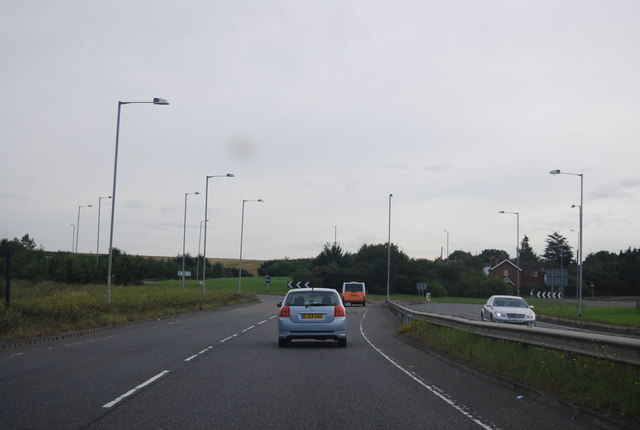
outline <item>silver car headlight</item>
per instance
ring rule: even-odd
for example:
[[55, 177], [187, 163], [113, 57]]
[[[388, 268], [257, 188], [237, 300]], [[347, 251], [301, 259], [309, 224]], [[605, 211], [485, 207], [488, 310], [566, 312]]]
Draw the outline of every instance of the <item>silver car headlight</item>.
[[495, 315], [498, 317], [502, 317], [503, 315], [502, 313], [497, 311], [496, 313], [495, 311]]

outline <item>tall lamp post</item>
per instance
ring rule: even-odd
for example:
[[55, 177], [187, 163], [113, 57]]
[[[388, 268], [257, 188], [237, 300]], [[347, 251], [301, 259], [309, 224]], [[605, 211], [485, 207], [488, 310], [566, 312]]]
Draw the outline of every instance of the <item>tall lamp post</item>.
[[242, 264], [243, 238], [244, 213], [245, 203], [248, 202], [263, 202], [263, 199], [257, 199], [253, 200], [242, 200], [242, 208], [241, 227], [240, 250], [239, 272], [238, 283], [238, 291], [240, 294], [241, 290]]
[[76, 227], [75, 224], [69, 224], [71, 225], [73, 229], [72, 230], [72, 245], [71, 250], [72, 254], [74, 252], [75, 240]]
[[388, 257], [387, 277], [386, 294], [388, 299], [390, 296], [390, 269], [391, 247], [390, 241], [391, 221], [391, 200], [393, 195], [389, 193], [389, 198], [388, 209], [389, 213], [388, 220]]
[[[206, 270], [207, 261], [206, 258], [207, 234], [207, 227], [208, 221], [205, 224], [204, 234], [203, 255], [203, 263], [202, 286], [202, 295], [205, 296]], [[210, 175], [206, 176], [205, 207], [205, 214], [204, 219], [208, 220], [208, 182], [210, 178], [223, 177], [233, 177], [236, 175], [229, 173], [223, 175]]]
[[446, 257], [448, 261], [449, 255], [449, 235], [450, 235], [449, 231], [445, 229], [444, 231], [446, 234]]
[[143, 104], [166, 105], [170, 105], [167, 100], [160, 98], [155, 98], [150, 102], [137, 102], [119, 101], [118, 104], [117, 123], [115, 149], [113, 182], [111, 215], [110, 226], [110, 233], [109, 250], [106, 295], [106, 303], [110, 304], [110, 290], [112, 274], [113, 246], [113, 236], [115, 215], [116, 195], [117, 171], [120, 123], [121, 109], [122, 105], [129, 104]]
[[578, 233], [579, 241], [577, 253], [578, 263], [578, 284], [576, 292], [580, 291], [579, 298], [579, 316], [582, 316], [582, 288], [581, 289], [582, 283], [582, 269], [581, 271], [583, 255], [582, 254], [582, 244], [581, 239], [582, 237], [580, 233], [582, 230], [582, 204], [578, 205], [573, 205], [570, 207], [574, 208], [577, 206], [579, 209], [580, 229]]
[[[579, 244], [578, 242], [578, 247], [576, 249], [576, 262], [577, 262], [580, 256], [579, 251]], [[580, 232], [578, 230], [572, 229], [569, 231], [576, 233], [578, 236], [578, 240]]]
[[182, 288], [184, 288], [185, 280], [185, 257], [186, 235], [186, 229], [187, 207], [187, 195], [199, 195], [199, 192], [195, 192], [193, 193], [185, 193], [184, 221], [183, 224], [183, 235], [182, 270]]
[[520, 271], [521, 273], [520, 264], [520, 256], [519, 249], [520, 245], [519, 232], [519, 212], [511, 212], [501, 211], [498, 213], [503, 214], [512, 214], [516, 215], [517, 219], [517, 238], [516, 242], [517, 264], [517, 295], [520, 296], [520, 275], [521, 277]]
[[579, 217], [579, 247], [578, 270], [578, 289], [577, 293], [578, 303], [578, 316], [583, 316], [582, 307], [583, 266], [582, 262], [583, 256], [583, 173], [576, 173], [562, 172], [560, 169], [550, 170], [549, 174], [556, 175], [564, 174], [565, 175], [580, 176], [580, 194]]
[[200, 279], [199, 275], [200, 255], [202, 236], [202, 223], [206, 221], [201, 219], [200, 224], [199, 235], [197, 260], [197, 264], [196, 279], [198, 280]]
[[[577, 271], [579, 271], [579, 267], [580, 267], [578, 262], [580, 259], [580, 250], [579, 246], [580, 232], [576, 230], [572, 229], [570, 230], [578, 235], [578, 242], [576, 250], [576, 259]], [[577, 297], [577, 292], [579, 289], [579, 280], [577, 280], [576, 283], [576, 295]]]
[[103, 197], [99, 197], [98, 202], [98, 210], [97, 231], [97, 235], [96, 256], [96, 263], [100, 262], [99, 261], [99, 251], [100, 231], [100, 226], [101, 200], [104, 198], [111, 199], [111, 196], [105, 196]]
[[76, 235], [75, 250], [75, 254], [77, 254], [78, 250], [78, 243], [80, 227], [80, 212], [81, 208], [86, 207], [92, 207], [92, 205], [82, 205], [78, 206], [78, 211], [76, 229]]

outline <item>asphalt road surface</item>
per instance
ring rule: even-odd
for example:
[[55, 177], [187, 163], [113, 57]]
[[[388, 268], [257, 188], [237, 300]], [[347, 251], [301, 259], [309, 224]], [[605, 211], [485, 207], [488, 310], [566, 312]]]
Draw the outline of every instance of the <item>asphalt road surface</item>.
[[523, 393], [493, 382], [419, 349], [400, 339], [395, 333], [399, 323], [381, 302], [364, 307], [348, 307], [348, 348], [338, 348], [335, 342], [295, 341], [288, 348], [278, 348], [275, 297], [264, 296], [262, 302], [138, 324], [132, 327], [72, 339], [3, 350], [0, 354], [0, 429], [175, 429], [347, 429], [359, 428], [382, 429], [398, 428], [461, 429], [589, 429], [594, 427], [572, 416], [567, 410], [530, 398], [518, 399]]
[[[483, 305], [478, 304], [445, 303], [433, 302], [429, 303], [417, 301], [415, 302], [401, 304], [417, 311], [458, 317], [481, 322], [480, 313]], [[570, 326], [538, 319], [535, 326], [542, 328], [559, 329], [564, 330], [612, 334], [610, 330]], [[635, 306], [635, 302], [628, 301], [624, 302], [602, 301], [589, 301], [589, 306]], [[625, 336], [635, 337], [639, 336], [637, 332], [624, 333]], [[575, 303], [576, 302], [567, 300], [567, 302]]]

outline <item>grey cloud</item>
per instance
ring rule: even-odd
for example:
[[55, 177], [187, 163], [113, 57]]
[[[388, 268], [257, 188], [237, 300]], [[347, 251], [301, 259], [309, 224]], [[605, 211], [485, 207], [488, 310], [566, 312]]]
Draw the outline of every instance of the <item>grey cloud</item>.
[[144, 209], [146, 206], [144, 202], [140, 201], [139, 201], [129, 200], [131, 201], [127, 201], [125, 204], [128, 208], [135, 209]]
[[424, 167], [424, 171], [425, 170], [432, 173], [437, 173], [444, 172], [450, 169], [452, 165], [428, 165]]
[[630, 178], [623, 180], [601, 185], [588, 194], [589, 198], [594, 199], [602, 199], [613, 198], [617, 199], [636, 198], [636, 190], [640, 185], [640, 178]]

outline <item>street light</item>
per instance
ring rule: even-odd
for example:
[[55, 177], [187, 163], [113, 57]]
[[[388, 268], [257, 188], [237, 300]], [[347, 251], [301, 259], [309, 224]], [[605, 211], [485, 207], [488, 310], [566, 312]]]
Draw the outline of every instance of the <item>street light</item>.
[[197, 192], [193, 192], [195, 193], [185, 193], [185, 205], [184, 212], [183, 235], [183, 242], [182, 265], [182, 288], [184, 288], [185, 276], [185, 255], [186, 233], [186, 226], [187, 204], [187, 196], [190, 195], [198, 195], [201, 193]]
[[120, 123], [121, 109], [122, 105], [129, 104], [144, 104], [165, 105], [169, 105], [166, 99], [159, 98], [155, 98], [150, 102], [128, 102], [119, 101], [118, 103], [117, 124], [116, 135], [113, 179], [112, 202], [110, 226], [110, 234], [109, 251], [106, 296], [106, 303], [110, 304], [110, 291], [112, 272], [113, 246], [113, 235], [115, 215], [116, 193], [117, 169], [118, 158], [119, 136]]
[[[576, 249], [576, 260], [577, 262], [580, 256], [579, 251], [580, 253], [579, 246], [579, 242], [578, 245]], [[570, 229], [570, 231], [576, 233], [578, 236], [578, 240], [580, 232], [579, 231], [574, 229]]]
[[516, 242], [517, 264], [517, 294], [519, 297], [520, 293], [520, 276], [521, 268], [520, 270], [519, 248], [520, 244], [519, 233], [519, 212], [513, 212], [499, 211], [500, 214], [512, 214], [516, 215], [517, 219], [517, 238]]
[[[582, 315], [582, 310], [580, 306], [582, 299], [582, 287], [581, 289], [582, 281], [581, 274], [582, 258], [581, 235], [580, 233], [581, 229], [577, 231], [578, 235], [578, 239], [577, 260], [578, 282], [576, 290], [576, 295], [578, 295], [578, 291], [580, 291], [579, 306], [579, 314]], [[580, 221], [582, 218], [582, 206], [573, 204], [571, 207], [574, 208], [577, 206], [579, 209], [579, 213]]]
[[445, 229], [444, 231], [446, 234], [446, 257], [448, 261], [449, 255], [449, 231]]
[[582, 296], [583, 274], [583, 266], [582, 262], [583, 254], [583, 187], [583, 173], [576, 173], [562, 172], [560, 169], [550, 170], [549, 174], [556, 175], [564, 174], [565, 175], [580, 176], [580, 194], [579, 217], [579, 247], [578, 270], [578, 289], [577, 293], [578, 299], [578, 316], [582, 317]]
[[206, 221], [202, 220], [200, 222], [199, 236], [198, 249], [197, 259], [197, 263], [196, 280], [200, 279], [199, 275], [200, 255], [201, 246], [202, 234], [202, 223]]
[[69, 224], [71, 225], [73, 229], [72, 230], [72, 246], [71, 250], [72, 254], [74, 252], [75, 236], [75, 231], [76, 227], [75, 224]]
[[[579, 243], [576, 249], [576, 254], [577, 272], [579, 269], [578, 261], [580, 258], [580, 254]], [[580, 234], [580, 232], [574, 229], [570, 229], [570, 230], [578, 235], [578, 242], [579, 242]], [[576, 284], [576, 295], [579, 288], [579, 282], [577, 279]]]
[[244, 211], [245, 203], [248, 202], [263, 202], [263, 200], [261, 199], [257, 199], [255, 200], [243, 200], [242, 203], [242, 207], [241, 228], [240, 251], [239, 271], [238, 284], [238, 293], [240, 293], [241, 289], [242, 264], [243, 239], [243, 233], [244, 215]]
[[96, 263], [98, 263], [99, 259], [99, 251], [100, 231], [100, 223], [101, 203], [101, 199], [106, 198], [111, 200], [111, 196], [105, 196], [103, 197], [99, 197], [98, 204], [98, 212], [97, 231], [97, 235], [96, 256]]
[[92, 207], [92, 205], [81, 205], [79, 206], [78, 207], [78, 212], [76, 228], [76, 238], [75, 249], [75, 253], [77, 256], [78, 248], [78, 243], [80, 227], [80, 209], [84, 207]]
[[[202, 295], [205, 296], [206, 278], [206, 264], [207, 262], [206, 257], [207, 235], [207, 226], [208, 222], [205, 222], [204, 236], [203, 255], [203, 267], [202, 290]], [[205, 214], [204, 219], [208, 221], [208, 182], [210, 178], [223, 177], [233, 177], [236, 175], [229, 173], [223, 175], [210, 175], [206, 176], [205, 206]]]
[[386, 288], [387, 298], [389, 298], [390, 290], [390, 265], [391, 247], [390, 242], [391, 220], [391, 200], [393, 195], [389, 193], [389, 200], [388, 207], [389, 205], [388, 211], [389, 209], [388, 224], [388, 259], [387, 264], [388, 262], [387, 273], [387, 284]]

